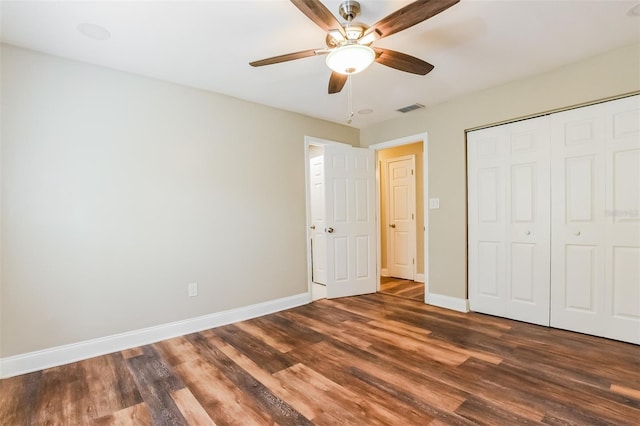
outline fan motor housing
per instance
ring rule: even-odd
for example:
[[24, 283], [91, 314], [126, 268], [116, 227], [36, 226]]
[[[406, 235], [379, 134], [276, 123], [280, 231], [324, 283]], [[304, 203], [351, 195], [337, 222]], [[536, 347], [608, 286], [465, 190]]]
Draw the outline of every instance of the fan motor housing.
[[357, 1], [351, 0], [347, 0], [342, 3], [339, 7], [339, 12], [340, 16], [348, 22], [353, 21], [361, 11], [360, 5]]

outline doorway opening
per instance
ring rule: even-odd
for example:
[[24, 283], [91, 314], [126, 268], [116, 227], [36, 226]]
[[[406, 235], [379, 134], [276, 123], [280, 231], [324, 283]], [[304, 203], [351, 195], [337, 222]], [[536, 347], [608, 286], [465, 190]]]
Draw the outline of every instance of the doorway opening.
[[380, 278], [379, 292], [426, 302], [428, 294], [428, 240], [427, 236], [428, 214], [425, 201], [428, 191], [427, 182], [427, 137], [425, 133], [370, 146], [377, 151], [378, 183], [379, 252]]
[[[425, 200], [428, 193], [427, 165], [428, 161], [427, 133], [389, 141], [363, 148], [305, 136], [305, 167], [307, 210], [307, 256], [309, 292], [312, 300], [378, 292], [393, 293], [427, 302], [429, 298], [428, 273], [428, 213]], [[389, 170], [394, 171], [395, 198], [383, 196], [385, 185], [381, 179]], [[392, 209], [394, 222], [388, 220], [386, 198], [398, 201]], [[389, 241], [392, 241], [393, 261], [389, 262]], [[388, 229], [399, 230], [389, 238]], [[314, 212], [312, 204], [321, 207], [319, 212]], [[409, 178], [412, 182], [405, 186], [405, 178]], [[390, 271], [389, 266], [392, 262], [395, 266]]]

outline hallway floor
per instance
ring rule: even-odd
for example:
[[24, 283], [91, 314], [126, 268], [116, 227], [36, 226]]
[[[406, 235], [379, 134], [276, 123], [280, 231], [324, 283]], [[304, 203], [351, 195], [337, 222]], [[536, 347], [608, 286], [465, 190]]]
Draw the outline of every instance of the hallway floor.
[[424, 302], [425, 298], [424, 289], [424, 283], [391, 277], [381, 277], [380, 286], [380, 293], [398, 296]]

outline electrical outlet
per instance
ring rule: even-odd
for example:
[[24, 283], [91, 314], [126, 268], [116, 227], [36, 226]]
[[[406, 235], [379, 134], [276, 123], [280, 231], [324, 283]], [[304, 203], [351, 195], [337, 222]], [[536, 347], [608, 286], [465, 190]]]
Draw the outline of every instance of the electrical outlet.
[[429, 201], [429, 209], [439, 209], [439, 198], [430, 198]]
[[196, 297], [198, 294], [198, 284], [195, 282], [193, 282], [188, 284], [188, 296], [191, 297]]

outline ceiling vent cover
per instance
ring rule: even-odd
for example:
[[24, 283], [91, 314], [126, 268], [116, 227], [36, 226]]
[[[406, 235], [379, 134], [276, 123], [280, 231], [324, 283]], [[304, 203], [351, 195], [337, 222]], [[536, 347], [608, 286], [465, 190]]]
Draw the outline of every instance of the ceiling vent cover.
[[404, 108], [397, 109], [398, 112], [405, 113], [418, 109], [422, 109], [426, 107], [422, 104], [418, 103], [414, 103], [414, 104], [408, 106], [402, 107]]

